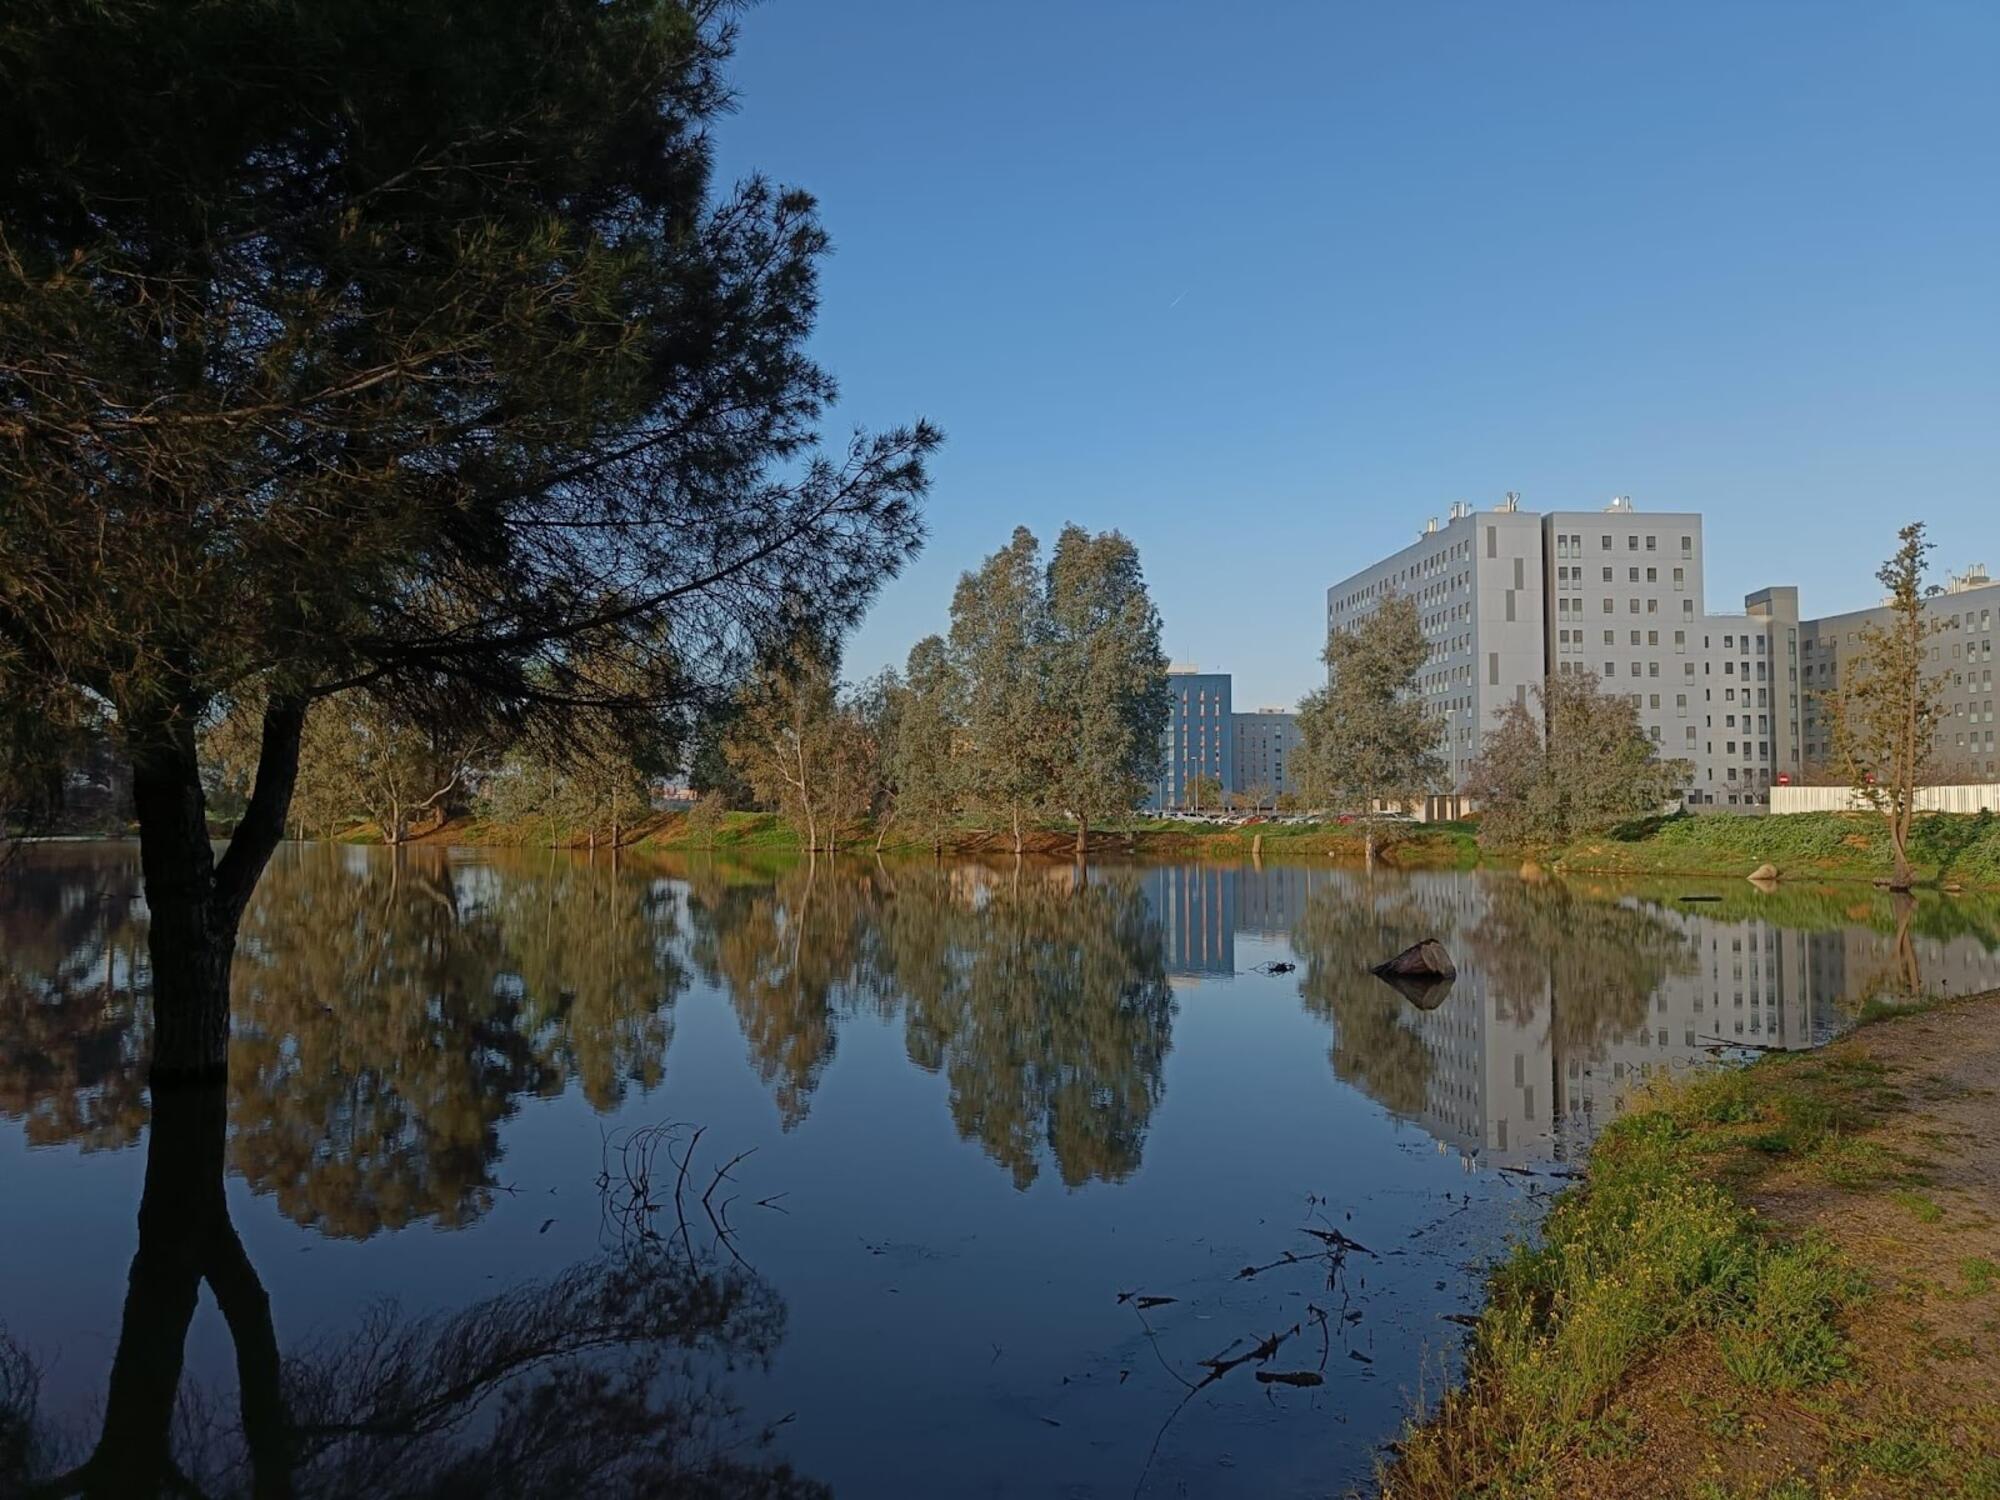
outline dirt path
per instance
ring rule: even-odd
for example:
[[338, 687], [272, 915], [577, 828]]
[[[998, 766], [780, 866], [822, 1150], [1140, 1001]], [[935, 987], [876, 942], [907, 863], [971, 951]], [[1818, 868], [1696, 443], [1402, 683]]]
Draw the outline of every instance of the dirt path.
[[1863, 1109], [1863, 1128], [1839, 1131], [1812, 1152], [1742, 1172], [1742, 1195], [1779, 1235], [1824, 1235], [1867, 1286], [1838, 1316], [1849, 1370], [1836, 1380], [1793, 1391], [1749, 1389], [1728, 1372], [1715, 1337], [1689, 1333], [1640, 1371], [1608, 1412], [1597, 1447], [1571, 1468], [1568, 1494], [1614, 1497], [1688, 1496], [1693, 1500], [1821, 1500], [1884, 1496], [2000, 1496], [2000, 1151], [2000, 993], [1870, 1025], [1820, 1054], [1815, 1064]]

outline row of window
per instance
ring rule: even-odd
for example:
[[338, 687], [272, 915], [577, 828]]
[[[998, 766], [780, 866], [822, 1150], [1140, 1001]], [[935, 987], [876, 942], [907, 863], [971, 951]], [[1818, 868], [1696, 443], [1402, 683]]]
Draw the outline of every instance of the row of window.
[[[1583, 535], [1578, 534], [1560, 535], [1556, 537], [1558, 558], [1585, 556]], [[1680, 539], [1681, 555], [1685, 558], [1693, 558], [1692, 535], [1682, 535]], [[1628, 533], [1627, 538], [1627, 551], [1641, 551], [1641, 537], [1639, 533]], [[1657, 535], [1648, 534], [1643, 537], [1644, 552], [1659, 551]], [[1610, 534], [1601, 534], [1599, 551], [1614, 551], [1614, 537]]]
[[[1557, 575], [1558, 591], [1571, 589], [1580, 591], [1585, 585], [1585, 570], [1581, 567], [1558, 566]], [[1685, 585], [1685, 568], [1675, 566], [1671, 571], [1671, 581], [1676, 591], [1684, 590]], [[1657, 584], [1659, 569], [1649, 566], [1643, 569], [1645, 583]], [[1634, 566], [1627, 569], [1627, 582], [1635, 584], [1642, 582], [1640, 567]], [[1601, 569], [1601, 582], [1614, 583], [1614, 568], [1607, 566]]]

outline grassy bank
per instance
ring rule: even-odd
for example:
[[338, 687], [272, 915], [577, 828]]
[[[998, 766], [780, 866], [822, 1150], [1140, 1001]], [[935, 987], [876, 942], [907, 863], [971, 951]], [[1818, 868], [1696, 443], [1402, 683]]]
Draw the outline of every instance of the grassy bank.
[[1657, 1088], [1599, 1139], [1586, 1182], [1556, 1199], [1538, 1243], [1519, 1248], [1492, 1276], [1489, 1303], [1474, 1332], [1464, 1384], [1405, 1433], [1380, 1481], [1390, 1500], [1443, 1500], [1465, 1496], [1685, 1496], [1692, 1500], [1804, 1500], [1883, 1495], [2000, 1496], [2000, 1199], [1988, 1152], [2000, 1113], [1985, 1082], [2000, 1059], [2000, 994], [1887, 1018], [1818, 1053], [1772, 1055], [1756, 1065]]
[[[1091, 831], [1090, 851], [1096, 859], [1127, 857], [1246, 861], [1254, 857], [1363, 861], [1366, 852], [1362, 835], [1349, 824], [1218, 826], [1146, 819]], [[710, 838], [691, 830], [685, 813], [662, 814], [624, 833], [623, 844], [645, 850], [728, 852], [775, 856], [801, 853], [799, 837], [772, 813], [731, 812]], [[1427, 825], [1398, 825], [1378, 836], [1378, 855], [1387, 864], [1414, 868], [1459, 868], [1477, 864], [1479, 853], [1471, 824], [1443, 823]], [[413, 841], [491, 847], [583, 847], [588, 835], [531, 819], [511, 822], [456, 820]], [[1009, 832], [968, 825], [952, 830], [944, 842], [944, 853], [969, 857], [1011, 856], [1014, 846]], [[1043, 857], [1072, 857], [1075, 830], [1050, 823], [1026, 830], [1024, 852]], [[879, 847], [884, 854], [929, 855], [933, 845], [892, 823], [882, 834]], [[864, 827], [842, 842], [844, 852], [869, 853], [877, 848], [877, 831]], [[348, 835], [350, 841], [379, 842], [371, 829]]]
[[[1812, 875], [1840, 879], [1885, 880], [1893, 868], [1884, 819], [1873, 814], [1810, 813], [1779, 816], [1688, 816], [1636, 823], [1605, 837], [1582, 841], [1559, 852], [1556, 867], [1579, 872], [1637, 875], [1745, 875], [1768, 861], [1787, 878]], [[1913, 829], [1912, 859], [1923, 882], [2000, 887], [2000, 817], [1984, 812], [1976, 815], [1937, 814], [1918, 818]]]

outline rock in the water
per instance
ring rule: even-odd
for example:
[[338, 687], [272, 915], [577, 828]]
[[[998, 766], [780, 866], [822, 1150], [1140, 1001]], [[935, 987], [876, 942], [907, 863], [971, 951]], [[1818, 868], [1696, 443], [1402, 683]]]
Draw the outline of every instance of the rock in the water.
[[1774, 865], [1766, 862], [1753, 871], [1748, 878], [1756, 882], [1776, 882], [1780, 877], [1780, 873]]
[[1383, 962], [1372, 967], [1371, 972], [1381, 977], [1399, 977], [1451, 979], [1456, 976], [1456, 967], [1447, 951], [1436, 939], [1425, 939]]

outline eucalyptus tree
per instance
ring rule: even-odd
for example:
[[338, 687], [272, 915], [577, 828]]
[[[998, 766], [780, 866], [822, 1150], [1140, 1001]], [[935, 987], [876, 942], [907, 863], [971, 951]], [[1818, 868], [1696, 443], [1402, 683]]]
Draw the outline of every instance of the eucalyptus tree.
[[817, 852], [830, 833], [828, 807], [832, 795], [833, 763], [840, 750], [837, 662], [827, 646], [807, 640], [795, 643], [784, 658], [765, 662], [740, 692], [725, 748], [729, 760], [761, 802], [774, 809], [794, 829], [809, 854]]
[[[715, 191], [709, 124], [730, 105], [731, 6], [714, 0], [564, 0], [468, 9], [456, 0], [225, 0], [190, 8], [143, 0], [19, 0], [0, 15], [0, 721], [65, 723], [108, 711], [130, 756], [152, 930], [157, 1082], [225, 1073], [229, 974], [241, 914], [285, 826], [308, 705], [339, 692], [365, 690], [418, 724], [537, 723], [576, 711], [681, 713], [726, 693], [778, 623], [845, 626], [917, 544], [932, 430], [921, 423], [820, 454], [816, 428], [835, 386], [806, 356], [826, 238], [809, 195], [754, 179]], [[196, 734], [231, 703], [261, 701], [256, 779], [238, 830], [219, 858], [210, 845]], [[589, 662], [626, 661], [637, 680], [598, 681]]]
[[962, 702], [963, 685], [944, 640], [932, 635], [914, 645], [908, 657], [896, 715], [891, 760], [897, 820], [941, 853], [944, 836], [959, 810], [963, 781], [957, 756], [963, 725]]
[[[1423, 701], [1418, 680], [1430, 653], [1415, 600], [1405, 595], [1391, 595], [1354, 627], [1330, 632], [1322, 657], [1329, 670], [1328, 686], [1308, 694], [1299, 707], [1300, 744], [1293, 766], [1308, 799], [1318, 805], [1338, 805], [1372, 815], [1382, 804], [1408, 802], [1435, 788], [1444, 774], [1442, 723]], [[1371, 823], [1366, 836], [1371, 853], [1375, 839]]]
[[959, 580], [951, 606], [950, 650], [964, 688], [967, 799], [976, 812], [1010, 825], [1016, 855], [1023, 850], [1023, 825], [1044, 803], [1053, 751], [1042, 679], [1044, 618], [1039, 542], [1025, 527], [1016, 527], [1009, 544]]
[[1158, 615], [1147, 592], [1135, 547], [1117, 532], [1092, 535], [1073, 524], [1065, 528], [1045, 569], [1035, 535], [1018, 526], [1007, 546], [961, 578], [952, 603], [948, 652], [962, 691], [964, 794], [975, 809], [1010, 826], [1016, 854], [1022, 851], [1024, 819], [1047, 813], [1074, 823], [1079, 855], [1086, 850], [1089, 825], [1132, 809], [1158, 768], [1169, 705]]
[[1937, 728], [1946, 713], [1942, 692], [1946, 674], [1929, 670], [1929, 639], [1940, 626], [1925, 614], [1923, 571], [1931, 547], [1921, 522], [1901, 529], [1898, 549], [1876, 573], [1888, 596], [1889, 623], [1863, 623], [1857, 649], [1842, 665], [1842, 680], [1823, 698], [1832, 726], [1836, 762], [1858, 801], [1884, 817], [1893, 855], [1892, 889], [1908, 890], [1915, 881], [1909, 852], [1917, 789], [1931, 780]]
[[1169, 710], [1166, 656], [1161, 646], [1161, 619], [1145, 585], [1136, 547], [1117, 531], [1093, 535], [1072, 524], [1061, 532], [1047, 570], [1042, 655], [1054, 753], [1049, 759], [1048, 804], [1075, 824], [1077, 858], [1086, 855], [1090, 825], [1130, 812], [1159, 773]]

